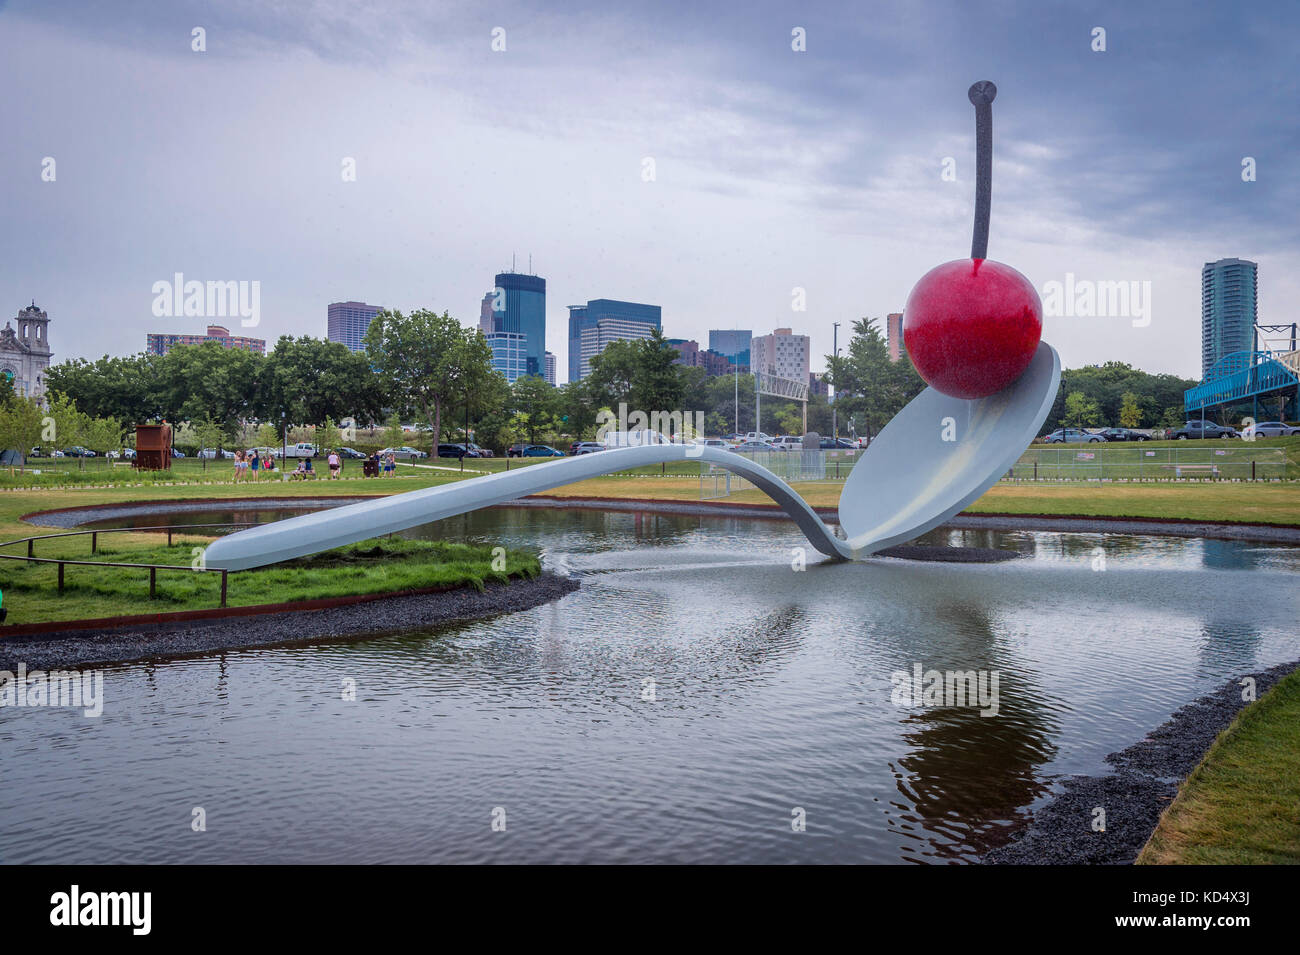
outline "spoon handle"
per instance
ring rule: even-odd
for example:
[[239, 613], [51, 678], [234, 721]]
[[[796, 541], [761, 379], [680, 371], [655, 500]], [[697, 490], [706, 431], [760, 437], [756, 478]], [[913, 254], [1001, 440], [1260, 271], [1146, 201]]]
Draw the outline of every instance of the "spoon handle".
[[968, 98], [975, 107], [976, 121], [976, 189], [975, 212], [971, 259], [981, 260], [987, 257], [991, 199], [992, 145], [992, 104], [998, 90], [992, 81], [981, 81], [972, 85], [968, 91]]

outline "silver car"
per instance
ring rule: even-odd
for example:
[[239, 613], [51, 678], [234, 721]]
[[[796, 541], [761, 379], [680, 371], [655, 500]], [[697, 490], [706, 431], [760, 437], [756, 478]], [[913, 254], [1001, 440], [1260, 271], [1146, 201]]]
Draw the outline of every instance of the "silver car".
[[1274, 437], [1300, 435], [1300, 427], [1292, 427], [1278, 421], [1258, 422], [1254, 427], [1254, 432], [1257, 437]]
[[1046, 436], [1045, 443], [1103, 443], [1107, 440], [1101, 435], [1072, 428], [1063, 428], [1055, 431]]

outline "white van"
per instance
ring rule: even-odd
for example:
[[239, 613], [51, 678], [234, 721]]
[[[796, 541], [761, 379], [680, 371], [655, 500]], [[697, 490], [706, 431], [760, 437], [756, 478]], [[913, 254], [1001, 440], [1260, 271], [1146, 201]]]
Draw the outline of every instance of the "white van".
[[668, 437], [653, 429], [640, 429], [626, 432], [612, 431], [604, 433], [601, 439], [606, 449], [643, 446], [648, 445], [669, 444], [673, 443]]
[[285, 452], [287, 458], [314, 458], [318, 452], [317, 448], [314, 444], [308, 443], [289, 444]]

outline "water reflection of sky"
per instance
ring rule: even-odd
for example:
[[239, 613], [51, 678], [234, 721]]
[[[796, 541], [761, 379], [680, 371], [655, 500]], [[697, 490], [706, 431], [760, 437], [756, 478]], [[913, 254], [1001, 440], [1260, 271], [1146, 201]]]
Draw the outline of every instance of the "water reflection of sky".
[[[963, 861], [1004, 839], [1008, 826], [1053, 792], [1061, 774], [1104, 772], [1103, 756], [1140, 738], [1179, 706], [1232, 677], [1300, 656], [1295, 592], [1300, 551], [1244, 543], [1111, 535], [935, 531], [928, 541], [1015, 548], [1031, 558], [987, 566], [878, 561], [793, 567], [806, 543], [790, 523], [515, 507], [453, 518], [425, 531], [450, 538], [544, 547], [549, 567], [581, 577], [581, 591], [535, 610], [432, 633], [115, 668], [107, 675], [108, 711], [98, 722], [57, 711], [0, 710], [0, 840], [10, 860], [122, 861]], [[891, 700], [891, 673], [926, 667], [1000, 673], [999, 715], [989, 719], [966, 707], [897, 706]], [[202, 838], [188, 831], [190, 806], [205, 804], [214, 823]], [[497, 804], [508, 810], [508, 833], [491, 833], [489, 812]], [[343, 678], [358, 680], [358, 702], [338, 700]], [[808, 832], [791, 832], [793, 807], [807, 810]], [[642, 700], [646, 679], [654, 679], [655, 702]]]

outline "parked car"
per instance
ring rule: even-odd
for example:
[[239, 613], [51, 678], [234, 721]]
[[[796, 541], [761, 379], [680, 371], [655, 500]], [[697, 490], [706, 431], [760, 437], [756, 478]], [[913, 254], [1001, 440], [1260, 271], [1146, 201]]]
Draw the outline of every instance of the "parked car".
[[768, 442], [756, 441], [746, 441], [731, 448], [732, 451], [745, 453], [760, 452], [779, 452], [783, 450]]
[[591, 441], [584, 441], [580, 442], [575, 442], [571, 449], [571, 455], [580, 455], [594, 453], [602, 451], [606, 449], [603, 443]]
[[319, 453], [319, 449], [314, 444], [305, 442], [290, 444], [283, 451], [286, 458], [313, 458]]
[[401, 446], [382, 449], [379, 453], [381, 457], [385, 457], [390, 453], [398, 460], [415, 460], [424, 459], [428, 457], [427, 453], [408, 446]]
[[360, 460], [366, 459], [369, 456], [355, 449], [348, 447], [342, 447], [335, 450], [342, 458]]
[[527, 457], [565, 457], [564, 453], [552, 447], [544, 445], [527, 445], [520, 456]]
[[478, 456], [482, 458], [492, 458], [495, 456], [493, 451], [482, 447], [473, 442], [468, 442], [467, 447], [478, 452]]
[[1149, 439], [1146, 434], [1122, 427], [1104, 429], [1101, 434], [1108, 442], [1119, 441], [1145, 441]]
[[1055, 431], [1046, 436], [1045, 443], [1102, 443], [1107, 439], [1099, 434], [1090, 433], [1079, 429], [1069, 428], [1063, 428]]
[[215, 459], [219, 456], [224, 459], [233, 459], [235, 456], [234, 452], [222, 448], [219, 452], [212, 448], [204, 448], [198, 452], [197, 457], [201, 459]]
[[846, 438], [841, 438], [837, 439], [830, 437], [821, 437], [819, 446], [821, 450], [855, 450], [859, 447], [858, 443]]
[[1258, 422], [1254, 427], [1254, 432], [1257, 437], [1272, 437], [1300, 435], [1300, 427], [1293, 427], [1278, 421]]
[[458, 459], [466, 457], [475, 458], [480, 457], [479, 453], [471, 448], [467, 448], [465, 445], [456, 443], [449, 443], [445, 444], [439, 444], [437, 453], [440, 458], [456, 458]]
[[1173, 430], [1169, 435], [1170, 439], [1181, 440], [1211, 438], [1227, 439], [1241, 437], [1233, 428], [1222, 426], [1210, 421], [1195, 420], [1185, 422], [1184, 426]]
[[68, 457], [96, 457], [97, 453], [81, 446], [71, 446], [63, 449], [64, 455]]
[[791, 451], [803, 450], [803, 439], [799, 436], [780, 436], [772, 440], [772, 444], [780, 450]]
[[174, 458], [182, 458], [186, 457], [185, 453], [177, 448], [173, 447], [171, 453]]
[[733, 442], [724, 439], [712, 438], [696, 438], [693, 443], [707, 447], [722, 449], [731, 449]]
[[602, 437], [604, 447], [609, 448], [636, 447], [650, 445], [672, 444], [671, 438], [656, 430], [647, 428], [627, 431], [623, 432], [615, 431], [606, 432]]
[[523, 455], [523, 451], [530, 445], [525, 442], [511, 444], [507, 450], [507, 457], [519, 457]]

